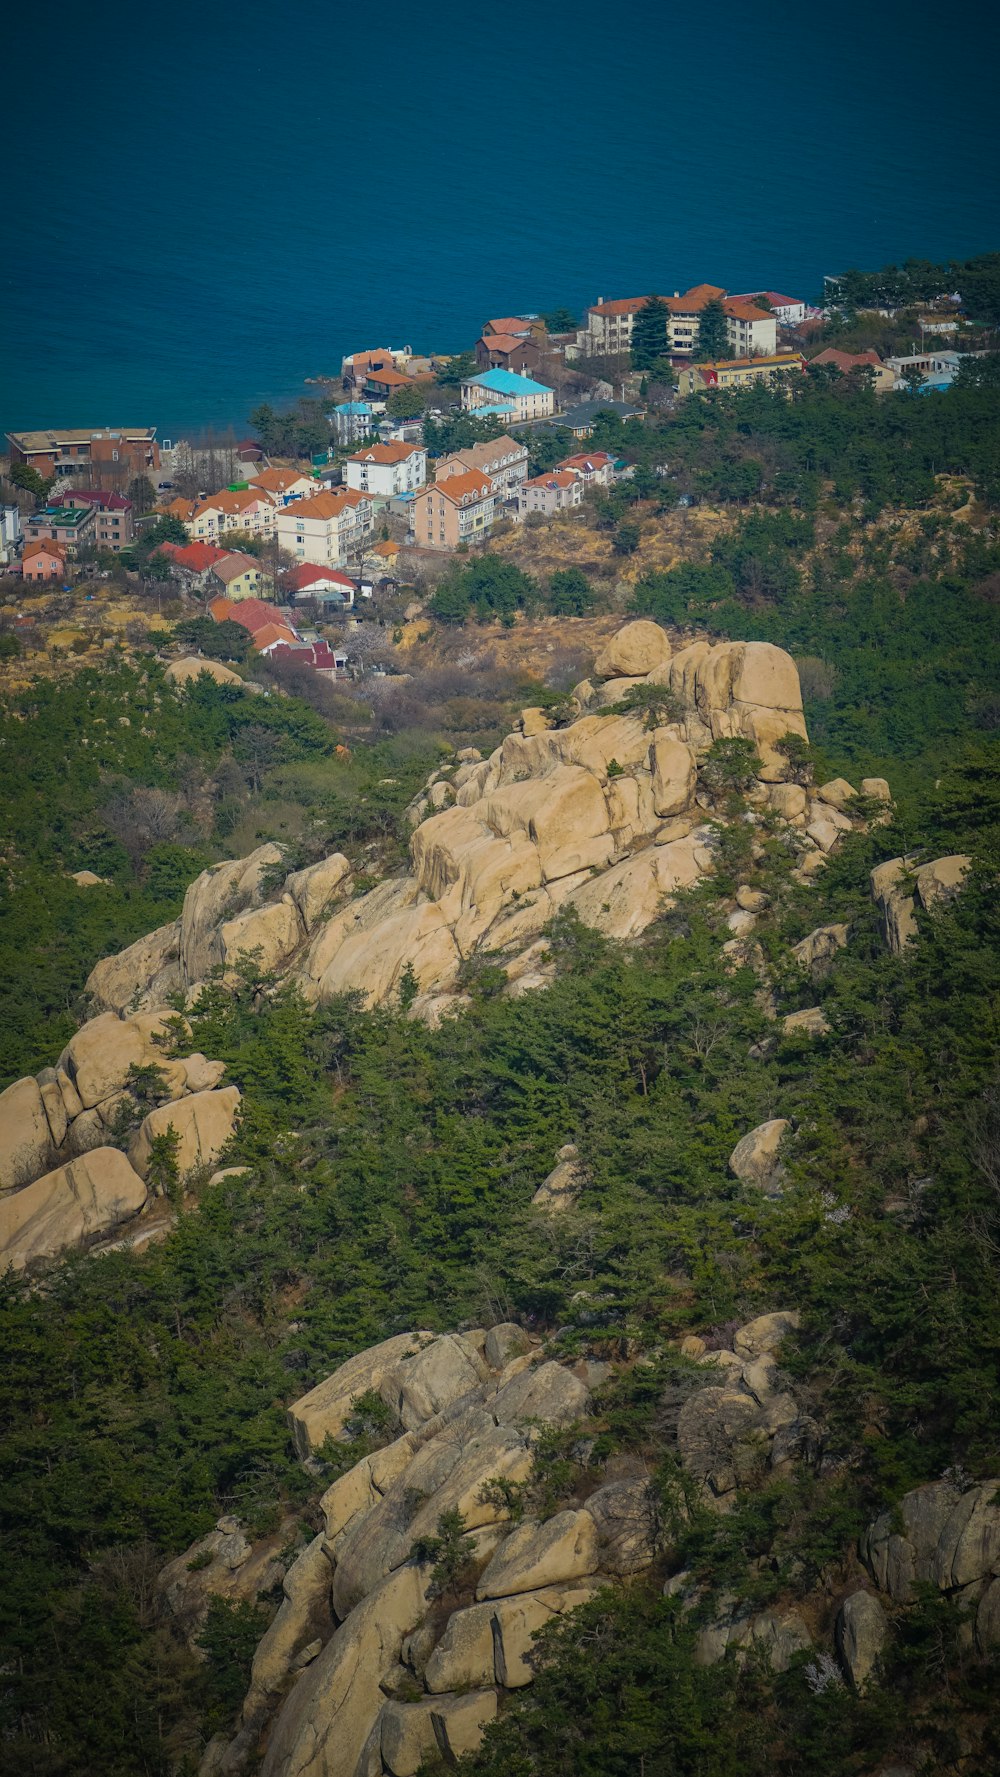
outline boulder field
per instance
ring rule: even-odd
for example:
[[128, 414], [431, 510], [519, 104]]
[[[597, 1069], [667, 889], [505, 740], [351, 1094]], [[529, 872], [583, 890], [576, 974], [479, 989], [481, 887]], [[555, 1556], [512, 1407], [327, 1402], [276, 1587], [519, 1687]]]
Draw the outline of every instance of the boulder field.
[[[643, 619], [623, 625], [596, 659], [593, 678], [575, 687], [565, 726], [532, 709], [487, 759], [469, 748], [433, 775], [411, 809], [410, 870], [359, 894], [349, 860], [339, 852], [285, 875], [281, 847], [265, 843], [246, 857], [214, 864], [189, 885], [179, 917], [94, 966], [86, 986], [92, 1016], [52, 1067], [0, 1093], [0, 1259], [19, 1267], [105, 1233], [136, 1213], [155, 1137], [174, 1128], [181, 1176], [214, 1163], [234, 1128], [240, 1093], [220, 1083], [223, 1066], [195, 1053], [177, 1060], [186, 1027], [167, 1002], [194, 1004], [205, 981], [234, 982], [243, 958], [298, 985], [311, 1002], [357, 991], [370, 1006], [394, 1002], [404, 981], [417, 987], [409, 1014], [432, 1022], [465, 1003], [460, 971], [471, 957], [486, 955], [504, 970], [511, 997], [544, 986], [552, 975], [543, 928], [564, 907], [612, 939], [627, 941], [641, 934], [684, 891], [712, 874], [722, 812], [703, 769], [713, 742], [738, 739], [753, 744], [759, 776], [745, 791], [747, 821], [776, 820], [795, 855], [798, 880], [809, 882], [841, 839], [863, 818], [872, 826], [892, 817], [889, 787], [882, 779], [863, 779], [860, 798], [842, 777], [811, 790], [794, 781], [782, 740], [806, 736], [797, 671], [791, 657], [771, 644], [697, 641], [675, 652], [660, 626]], [[897, 858], [878, 866], [871, 881], [891, 945], [898, 950], [915, 931], [915, 902], [929, 908], [957, 891], [969, 860], [949, 857], [921, 867], [910, 892], [910, 860]], [[133, 1069], [160, 1071], [151, 1095], [160, 1098], [127, 1148], [135, 1185], [84, 1188], [85, 1212], [71, 1162], [110, 1145]], [[847, 939], [847, 926], [818, 927], [794, 952], [802, 969], [818, 980]], [[766, 898], [744, 885], [729, 916], [732, 950], [743, 950]], [[568, 1155], [539, 1200], [552, 1208], [573, 1203], [577, 1180]], [[789, 1014], [783, 1028], [808, 1040], [827, 1033], [819, 1007]], [[44, 1184], [44, 1214], [13, 1200], [21, 1191]]]
[[[322, 1529], [290, 1558], [288, 1524], [255, 1545], [230, 1517], [161, 1572], [160, 1610], [190, 1641], [213, 1596], [254, 1602], [281, 1585], [281, 1599], [257, 1648], [236, 1734], [208, 1745], [200, 1777], [230, 1777], [259, 1767], [264, 1777], [412, 1777], [432, 1754], [449, 1764], [475, 1748], [509, 1693], [534, 1681], [533, 1639], [541, 1627], [598, 1595], [644, 1576], [695, 1618], [699, 1662], [763, 1657], [779, 1672], [807, 1649], [838, 1665], [846, 1682], [864, 1691], [899, 1615], [915, 1601], [917, 1582], [932, 1583], [953, 1600], [979, 1647], [1000, 1642], [1000, 1482], [965, 1486], [950, 1479], [914, 1491], [867, 1530], [839, 1593], [787, 1594], [757, 1611], [725, 1592], [712, 1598], [677, 1559], [674, 1546], [690, 1505], [659, 1490], [652, 1468], [639, 1456], [614, 1457], [570, 1487], [566, 1498], [546, 1506], [535, 1454], [543, 1427], [561, 1428], [586, 1452], [602, 1420], [598, 1388], [632, 1360], [565, 1359], [514, 1322], [440, 1335], [418, 1330], [394, 1336], [349, 1360], [289, 1409], [291, 1428], [306, 1465], [326, 1438], [337, 1439], [347, 1461], [319, 1501]], [[725, 1347], [689, 1334], [679, 1349], [688, 1369], [674, 1435], [678, 1461], [707, 1509], [723, 1514], [770, 1475], [820, 1471], [825, 1432], [801, 1405], [780, 1360], [800, 1323], [796, 1311], [778, 1308], [738, 1327]], [[383, 1444], [349, 1465], [353, 1404], [375, 1393], [391, 1415]], [[440, 1534], [444, 1513], [459, 1513], [462, 1544], [456, 1565], [443, 1580], [424, 1541]]]

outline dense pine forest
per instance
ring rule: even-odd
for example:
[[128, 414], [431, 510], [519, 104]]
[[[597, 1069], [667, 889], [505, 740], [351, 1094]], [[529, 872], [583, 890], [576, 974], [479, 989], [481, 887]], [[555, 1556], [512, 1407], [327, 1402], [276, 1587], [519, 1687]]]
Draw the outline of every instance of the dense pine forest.
[[[1000, 866], [1000, 426], [995, 359], [983, 359], [946, 394], [880, 398], [844, 379], [689, 404], [645, 427], [601, 420], [596, 441], [633, 460], [637, 474], [599, 502], [595, 522], [611, 530], [693, 498], [724, 510], [728, 522], [692, 560], [637, 579], [629, 604], [676, 635], [772, 641], [797, 660], [810, 736], [803, 774], [889, 779], [894, 823], [849, 833], [813, 883], [798, 880], [777, 844], [751, 856], [734, 826], [713, 882], [688, 891], [634, 944], [619, 944], [562, 915], [547, 930], [555, 981], [513, 1000], [498, 969], [470, 968], [468, 1008], [431, 1029], [399, 1005], [365, 1012], [350, 995], [318, 1006], [250, 966], [189, 1011], [195, 1049], [222, 1060], [244, 1098], [228, 1160], [246, 1167], [182, 1207], [168, 1239], [0, 1282], [0, 1499], [5, 1527], [1, 1613], [0, 1770], [40, 1777], [193, 1777], [210, 1736], [232, 1732], [255, 1648], [278, 1600], [213, 1608], [195, 1654], [158, 1608], [155, 1574], [228, 1513], [261, 1538], [294, 1521], [289, 1547], [306, 1543], [344, 1451], [327, 1447], [307, 1469], [290, 1442], [286, 1406], [352, 1354], [399, 1331], [520, 1322], [565, 1357], [614, 1358], [621, 1366], [597, 1398], [598, 1436], [552, 1443], [546, 1511], [556, 1511], [616, 1460], [641, 1455], [663, 1496], [663, 1558], [630, 1586], [604, 1593], [541, 1635], [534, 1684], [516, 1693], [463, 1769], [509, 1777], [839, 1777], [905, 1767], [983, 1777], [1000, 1768], [995, 1662], [972, 1642], [952, 1601], [921, 1585], [863, 1695], [802, 1654], [779, 1673], [762, 1657], [703, 1666], [695, 1656], [700, 1617], [663, 1583], [681, 1570], [704, 1597], [812, 1605], [834, 1592], [867, 1524], [913, 1488], [946, 1475], [996, 1477], [1000, 1178], [998, 870]], [[406, 858], [406, 807], [435, 764], [462, 745], [494, 746], [522, 704], [558, 709], [570, 685], [513, 676], [492, 689], [437, 685], [433, 703], [380, 723], [363, 699], [314, 708], [297, 694], [252, 699], [205, 680], [180, 694], [150, 648], [10, 693], [0, 714], [4, 859], [0, 893], [3, 1083], [51, 1063], [85, 1014], [81, 991], [94, 962], [176, 915], [186, 887], [208, 863], [277, 838], [292, 867], [340, 848], [371, 884]], [[797, 1308], [802, 1325], [781, 1356], [822, 1435], [822, 1457], [807, 1469], [756, 1478], [721, 1517], [684, 1498], [675, 1422], [697, 1374], [678, 1346], [778, 1307]], [[482, 561], [456, 569], [430, 603], [442, 635], [548, 611], [566, 628], [605, 594]], [[946, 852], [974, 860], [962, 894], [919, 920], [916, 941], [891, 955], [870, 892], [870, 870], [895, 854], [918, 864]], [[761, 892], [758, 939], [784, 1013], [819, 1005], [827, 1030], [813, 1041], [769, 1023], [751, 966], [732, 967], [721, 900], [742, 882]], [[779, 1116], [800, 1132], [782, 1195], [750, 1202], [726, 1162], [746, 1130]], [[573, 1214], [543, 1221], [529, 1201], [556, 1151], [575, 1143], [588, 1181]], [[787, 963], [789, 947], [826, 922], [849, 922], [851, 938], [815, 984]], [[82, 895], [66, 873], [85, 866], [107, 881]]]

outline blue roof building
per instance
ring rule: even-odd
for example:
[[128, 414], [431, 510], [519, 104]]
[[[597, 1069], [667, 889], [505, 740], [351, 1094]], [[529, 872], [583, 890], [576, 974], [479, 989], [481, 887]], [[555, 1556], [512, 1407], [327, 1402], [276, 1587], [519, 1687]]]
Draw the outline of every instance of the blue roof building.
[[522, 421], [548, 417], [554, 412], [555, 400], [552, 389], [528, 377], [503, 369], [493, 369], [462, 381], [461, 389], [462, 406], [468, 412], [479, 413], [484, 407], [513, 420]]

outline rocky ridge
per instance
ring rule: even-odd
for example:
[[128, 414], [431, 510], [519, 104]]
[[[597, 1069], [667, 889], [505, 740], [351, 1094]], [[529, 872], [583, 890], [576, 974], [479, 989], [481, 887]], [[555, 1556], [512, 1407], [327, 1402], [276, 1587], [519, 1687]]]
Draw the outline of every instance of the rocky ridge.
[[[883, 779], [864, 779], [859, 794], [842, 778], [811, 790], [794, 781], [784, 739], [806, 736], [797, 671], [789, 655], [767, 643], [695, 643], [674, 652], [663, 629], [643, 619], [620, 628], [595, 660], [593, 678], [576, 686], [563, 727], [542, 711], [530, 710], [487, 760], [470, 748], [433, 776], [411, 811], [410, 871], [358, 894], [349, 859], [337, 853], [287, 875], [276, 844], [208, 868], [188, 887], [180, 917], [94, 966], [86, 987], [94, 1013], [52, 1067], [0, 1093], [0, 1255], [17, 1268], [108, 1234], [143, 1210], [153, 1140], [172, 1127], [180, 1137], [180, 1176], [214, 1165], [235, 1127], [240, 1093], [221, 1083], [223, 1065], [198, 1054], [168, 1059], [190, 1031], [169, 1004], [193, 1005], [207, 980], [233, 982], [246, 956], [261, 970], [296, 982], [310, 1001], [355, 991], [369, 1004], [393, 1002], [407, 985], [411, 1015], [433, 1021], [467, 1002], [462, 973], [481, 957], [501, 968], [513, 997], [545, 985], [553, 973], [543, 928], [563, 908], [614, 940], [634, 939], [685, 890], [712, 876], [724, 813], [704, 771], [713, 742], [738, 740], [754, 749], [757, 775], [745, 790], [746, 821], [778, 823], [802, 882], [811, 880], [842, 837], [863, 817], [890, 818], [890, 789]], [[898, 949], [915, 928], [914, 896], [927, 908], [958, 889], [969, 860], [953, 857], [922, 866], [910, 894], [909, 859], [892, 859], [872, 873], [891, 946]], [[158, 1098], [129, 1144], [125, 1172], [112, 1139], [133, 1071], [156, 1068], [148, 1093]], [[746, 958], [761, 904], [759, 892], [743, 885], [728, 918], [734, 959]], [[796, 960], [814, 977], [847, 940], [847, 927], [834, 925], [813, 931], [796, 949]], [[786, 1016], [784, 1030], [817, 1037], [827, 1028], [821, 1010], [809, 1008]], [[575, 1173], [567, 1155], [559, 1182], [547, 1181], [549, 1208], [573, 1202]]]
[[[929, 1581], [955, 1602], [980, 1650], [1000, 1643], [1000, 1483], [945, 1480], [914, 1490], [870, 1526], [838, 1589], [778, 1599], [770, 1608], [753, 1610], [725, 1592], [710, 1596], [676, 1559], [677, 1537], [696, 1502], [718, 1514], [775, 1473], [823, 1472], [824, 1431], [801, 1406], [781, 1366], [782, 1342], [795, 1337], [799, 1316], [779, 1309], [739, 1327], [725, 1347], [688, 1335], [679, 1348], [689, 1367], [674, 1437], [676, 1455], [692, 1491], [672, 1497], [656, 1484], [652, 1464], [635, 1454], [588, 1466], [588, 1452], [601, 1422], [600, 1386], [644, 1356], [609, 1363], [590, 1356], [570, 1361], [514, 1323], [435, 1336], [426, 1330], [399, 1334], [351, 1359], [290, 1408], [292, 1433], [307, 1466], [328, 1437], [347, 1455], [372, 1397], [389, 1412], [386, 1440], [347, 1466], [320, 1499], [322, 1529], [281, 1573], [281, 1601], [256, 1653], [235, 1739], [215, 1738], [204, 1755], [200, 1777], [260, 1767], [265, 1777], [414, 1777], [424, 1758], [437, 1754], [448, 1764], [475, 1747], [509, 1692], [533, 1682], [533, 1639], [541, 1627], [611, 1587], [653, 1583], [695, 1617], [699, 1662], [762, 1657], [778, 1672], [809, 1651], [861, 1692], [876, 1674], [896, 1617], [914, 1602], [916, 1582]], [[158, 1584], [164, 1613], [189, 1637], [203, 1618], [210, 1595], [253, 1600], [275, 1587], [277, 1557], [288, 1527], [254, 1546], [234, 1518], [227, 1520], [165, 1569]], [[572, 1442], [581, 1476], [570, 1496], [546, 1502], [534, 1453], [552, 1427]], [[462, 1536], [456, 1559], [443, 1578], [434, 1563], [449, 1513]]]

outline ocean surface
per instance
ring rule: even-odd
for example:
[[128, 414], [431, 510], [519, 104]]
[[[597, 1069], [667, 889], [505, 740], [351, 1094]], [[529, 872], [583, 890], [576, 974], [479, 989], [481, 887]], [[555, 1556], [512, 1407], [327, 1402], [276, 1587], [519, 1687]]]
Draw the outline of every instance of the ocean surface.
[[245, 423], [254, 404], [306, 394], [305, 378], [337, 371], [344, 351], [374, 346], [448, 350], [471, 346], [487, 317], [712, 282], [737, 291], [763, 286], [816, 300], [824, 273], [916, 256], [948, 259], [1000, 247], [995, 86], [1000, 13], [984, 8], [955, 38], [944, 15], [897, 1], [796, 9], [719, 0], [709, 10], [640, 0], [621, 8], [594, 0], [517, 11], [451, 5], [422, 10], [388, 0], [378, 8], [249, 0], [236, 7], [185, 0], [145, 13], [119, 5], [85, 17], [59, 0], [43, 20], [20, 7], [5, 27], [6, 231], [0, 262], [0, 428], [155, 423], [162, 439]]

